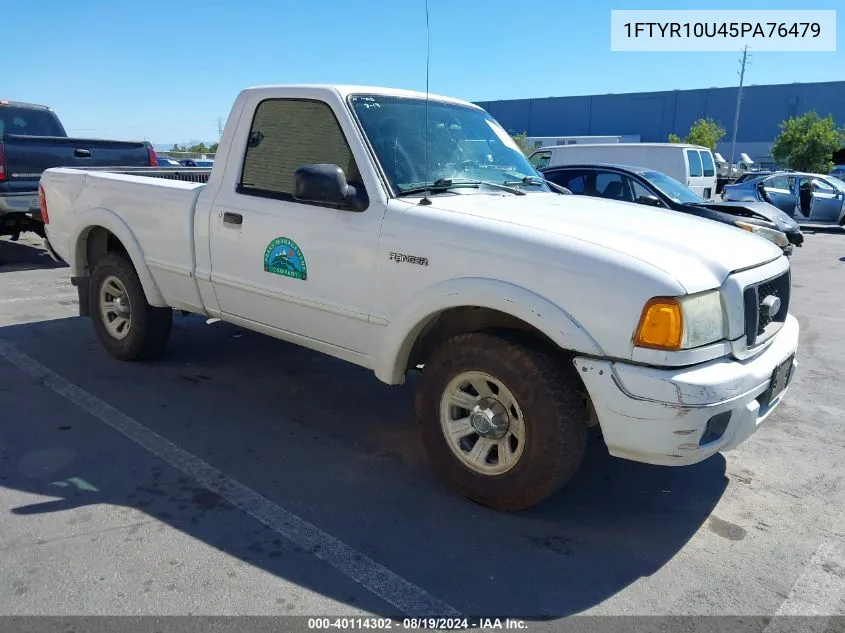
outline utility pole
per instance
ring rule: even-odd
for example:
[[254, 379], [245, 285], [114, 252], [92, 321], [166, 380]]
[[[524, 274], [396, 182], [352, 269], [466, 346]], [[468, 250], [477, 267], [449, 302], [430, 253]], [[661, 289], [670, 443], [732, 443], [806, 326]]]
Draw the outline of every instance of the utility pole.
[[735, 153], [737, 132], [740, 114], [744, 77], [748, 56], [748, 44], [742, 49], [741, 68], [739, 74], [740, 79], [737, 97], [732, 143], [732, 147], [729, 168], [729, 176], [732, 175]]
[[218, 117], [218, 144], [222, 138], [223, 128], [223, 121], [222, 117]]

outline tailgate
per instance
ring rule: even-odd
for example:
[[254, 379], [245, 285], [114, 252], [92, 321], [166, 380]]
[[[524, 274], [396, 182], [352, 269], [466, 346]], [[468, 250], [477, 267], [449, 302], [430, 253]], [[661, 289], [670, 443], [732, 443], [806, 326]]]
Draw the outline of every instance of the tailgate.
[[9, 182], [38, 180], [45, 169], [56, 167], [72, 167], [111, 166], [134, 167], [148, 166], [150, 161], [147, 144], [142, 141], [134, 142], [42, 136], [4, 135], [3, 140], [6, 165], [6, 177]]

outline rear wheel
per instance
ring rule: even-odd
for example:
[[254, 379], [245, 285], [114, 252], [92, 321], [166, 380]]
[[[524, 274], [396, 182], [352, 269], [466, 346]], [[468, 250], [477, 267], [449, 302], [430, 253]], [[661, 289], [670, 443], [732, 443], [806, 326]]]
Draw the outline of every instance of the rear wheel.
[[562, 361], [540, 347], [514, 343], [487, 333], [472, 333], [457, 336], [443, 343], [425, 363], [416, 400], [416, 413], [424, 444], [435, 469], [450, 488], [481, 504], [500, 510], [520, 510], [536, 504], [565, 485], [578, 470], [586, 448], [588, 414], [582, 392], [567, 374]]
[[140, 360], [160, 354], [168, 340], [172, 325], [172, 308], [152, 307], [146, 299], [141, 282], [130, 260], [122, 254], [110, 251], [97, 262], [90, 281], [89, 306], [95, 331], [101, 343], [111, 355], [122, 360]]

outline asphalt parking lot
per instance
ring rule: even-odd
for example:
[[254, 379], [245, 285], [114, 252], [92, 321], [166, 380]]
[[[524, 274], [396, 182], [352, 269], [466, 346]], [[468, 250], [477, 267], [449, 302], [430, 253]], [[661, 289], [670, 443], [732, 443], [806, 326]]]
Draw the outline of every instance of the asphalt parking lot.
[[88, 320], [79, 318], [68, 269], [51, 261], [35, 238], [0, 242], [0, 612], [7, 615], [156, 614], [269, 614], [401, 616], [413, 609], [520, 618], [548, 627], [567, 614], [644, 615], [845, 615], [845, 365], [845, 234], [807, 232], [805, 246], [794, 254], [792, 311], [800, 320], [799, 373], [782, 406], [756, 435], [734, 451], [683, 469], [652, 467], [610, 457], [595, 435], [582, 470], [569, 487], [544, 504], [520, 514], [497, 514], [443, 490], [428, 468], [412, 419], [413, 381], [402, 387], [386, 387], [365, 370], [219, 322], [177, 314], [167, 354], [154, 362], [120, 363], [101, 350]]

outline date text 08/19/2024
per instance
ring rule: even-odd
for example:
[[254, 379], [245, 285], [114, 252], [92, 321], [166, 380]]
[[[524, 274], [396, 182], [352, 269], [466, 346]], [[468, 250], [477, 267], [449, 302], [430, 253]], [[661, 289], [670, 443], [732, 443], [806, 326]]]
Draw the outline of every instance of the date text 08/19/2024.
[[463, 630], [470, 629], [493, 630], [507, 629], [514, 630], [523, 630], [527, 628], [527, 623], [521, 620], [508, 618], [467, 618], [463, 617], [449, 618], [405, 618], [401, 621], [388, 618], [355, 618], [344, 617], [340, 618], [308, 618], [308, 630], [351, 629], [374, 629], [385, 630], [389, 629], [410, 630], [424, 629], [441, 630]]

